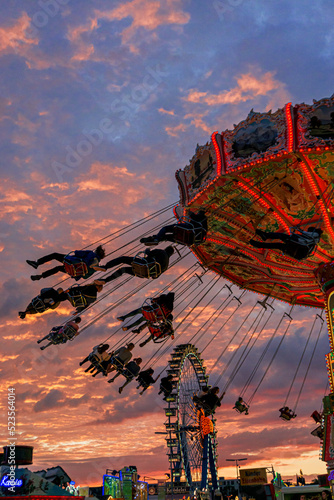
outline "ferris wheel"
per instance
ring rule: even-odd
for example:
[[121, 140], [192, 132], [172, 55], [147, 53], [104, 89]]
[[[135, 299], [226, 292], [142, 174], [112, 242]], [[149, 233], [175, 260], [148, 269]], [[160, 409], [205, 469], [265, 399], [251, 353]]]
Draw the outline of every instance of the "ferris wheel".
[[175, 347], [171, 355], [167, 372], [174, 377], [175, 388], [172, 394], [166, 398], [169, 407], [164, 409], [167, 419], [166, 423], [168, 455], [171, 466], [172, 480], [176, 482], [184, 479], [188, 484], [192, 492], [197, 486], [202, 489], [207, 487], [211, 476], [212, 487], [217, 489], [217, 471], [216, 464], [217, 458], [216, 451], [217, 443], [214, 417], [205, 417], [203, 410], [195, 406], [193, 396], [199, 393], [203, 387], [208, 387], [208, 379], [203, 361], [196, 347], [192, 344], [183, 344]]

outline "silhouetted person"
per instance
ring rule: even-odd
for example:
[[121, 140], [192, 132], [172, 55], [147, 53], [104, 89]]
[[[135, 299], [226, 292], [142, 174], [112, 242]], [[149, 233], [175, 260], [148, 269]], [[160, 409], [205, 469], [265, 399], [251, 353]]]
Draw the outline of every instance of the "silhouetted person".
[[[305, 231], [299, 229], [291, 234], [276, 232], [267, 232], [257, 229], [256, 234], [262, 238], [263, 242], [260, 242], [252, 239], [249, 243], [254, 247], [264, 249], [275, 249], [280, 250], [287, 255], [299, 261], [305, 259], [313, 252], [320, 240], [322, 230], [314, 227], [310, 227]], [[266, 242], [267, 239], [273, 239], [280, 240], [280, 242]]]
[[103, 280], [105, 284], [116, 279], [125, 273], [134, 276], [143, 277], [136, 273], [134, 269], [136, 262], [142, 261], [143, 267], [150, 268], [153, 270], [147, 277], [157, 278], [168, 269], [170, 256], [175, 252], [172, 246], [169, 246], [163, 250], [157, 249], [151, 250], [147, 249], [145, 252], [145, 256], [139, 258], [135, 256], [123, 256], [113, 259], [105, 264], [105, 269], [107, 270], [121, 264], [126, 264], [132, 267], [122, 267]]

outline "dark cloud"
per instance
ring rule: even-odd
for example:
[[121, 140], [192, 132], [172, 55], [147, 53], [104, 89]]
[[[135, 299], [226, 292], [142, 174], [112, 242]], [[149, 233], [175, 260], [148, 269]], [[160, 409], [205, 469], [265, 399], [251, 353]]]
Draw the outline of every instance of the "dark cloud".
[[58, 405], [64, 398], [64, 394], [63, 392], [56, 389], [52, 389], [49, 393], [36, 403], [33, 408], [33, 411], [37, 413], [47, 411], [52, 409], [58, 406]]
[[2, 301], [0, 308], [0, 314], [3, 319], [15, 316], [19, 310], [25, 310], [26, 305], [28, 305], [27, 298], [27, 293], [29, 288], [28, 283], [24, 280], [18, 280], [14, 278], [6, 281], [2, 283], [0, 290]]
[[[140, 397], [139, 402], [138, 400], [137, 393], [132, 392], [132, 394], [129, 401], [122, 402], [121, 396], [113, 394], [103, 398], [103, 403], [106, 403], [113, 400], [113, 409], [104, 409], [102, 417], [94, 421], [95, 425], [123, 423], [122, 422], [140, 417], [142, 418], [146, 415], [152, 415], [152, 419], [156, 414], [162, 414], [164, 405], [162, 400], [150, 391], [149, 394], [146, 394]], [[102, 409], [106, 406], [103, 404]]]

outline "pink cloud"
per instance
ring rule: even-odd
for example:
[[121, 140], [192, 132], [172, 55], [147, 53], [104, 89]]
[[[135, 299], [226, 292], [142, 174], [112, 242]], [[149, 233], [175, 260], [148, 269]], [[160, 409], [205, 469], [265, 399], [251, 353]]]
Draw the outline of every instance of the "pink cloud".
[[112, 192], [114, 200], [118, 200], [117, 206], [121, 207], [127, 207], [147, 198], [148, 196], [152, 196], [154, 188], [152, 185], [155, 181], [163, 182], [164, 180], [151, 174], [145, 173], [138, 175], [130, 171], [125, 166], [117, 166], [96, 162], [91, 167], [89, 173], [82, 176], [78, 179], [78, 193], [83, 192], [90, 193], [95, 197], [97, 192], [104, 197], [103, 192], [109, 197]]
[[133, 20], [131, 25], [123, 30], [121, 34], [122, 42], [126, 44], [134, 37], [138, 29], [143, 28], [149, 31], [153, 31], [162, 25], [173, 24], [180, 25], [188, 23], [191, 16], [180, 9], [180, 0], [166, 0], [165, 4], [162, 8], [160, 1], [142, 0], [132, 0], [115, 8], [110, 11], [96, 11], [97, 17], [112, 20], [121, 20], [131, 16]]
[[190, 90], [185, 100], [188, 102], [205, 104], [209, 106], [216, 106], [226, 104], [236, 104], [253, 99], [258, 96], [262, 96], [267, 95], [273, 92], [280, 92], [281, 96], [287, 99], [287, 92], [285, 89], [285, 84], [274, 78], [275, 72], [267, 72], [263, 75], [257, 76], [253, 73], [256, 71], [250, 71], [250, 72], [243, 74], [236, 78], [237, 84], [235, 87], [229, 90], [225, 90], [217, 94], [212, 94], [194, 89]]
[[175, 114], [174, 110], [166, 110], [163, 108], [159, 108], [158, 111], [163, 114], [167, 114], [173, 116], [175, 116]]
[[111, 21], [119, 21], [131, 17], [133, 22], [120, 33], [123, 45], [128, 45], [131, 52], [138, 53], [139, 50], [134, 40], [139, 30], [144, 29], [152, 33], [159, 27], [165, 25], [183, 25], [189, 22], [191, 16], [182, 10], [180, 0], [166, 0], [162, 6], [160, 1], [142, 0], [133, 0], [126, 3], [122, 3], [116, 8], [109, 10], [95, 10], [94, 16], [85, 24], [69, 29], [68, 34], [69, 40], [76, 45], [76, 53], [71, 59], [75, 61], [80, 61], [93, 59], [98, 61], [99, 57], [94, 52], [94, 46], [83, 40], [83, 36], [90, 33], [98, 28], [100, 19]]
[[15, 23], [8, 27], [0, 27], [0, 53], [16, 51], [20, 53], [25, 50], [24, 47], [28, 45], [34, 45], [38, 44], [37, 38], [31, 38], [27, 33], [30, 26], [30, 19], [27, 13], [23, 12], [21, 16]]
[[180, 132], [185, 132], [187, 129], [187, 125], [183, 123], [182, 123], [178, 125], [173, 127], [174, 126], [165, 127], [167, 134], [173, 137], [178, 137]]

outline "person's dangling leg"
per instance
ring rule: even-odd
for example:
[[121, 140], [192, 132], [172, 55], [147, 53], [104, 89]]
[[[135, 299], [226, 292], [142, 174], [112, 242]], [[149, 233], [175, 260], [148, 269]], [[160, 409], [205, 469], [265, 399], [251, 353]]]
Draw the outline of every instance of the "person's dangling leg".
[[46, 263], [51, 261], [52, 260], [56, 260], [62, 263], [63, 263], [64, 260], [66, 256], [65, 254], [62, 254], [55, 252], [51, 254], [50, 254], [36, 260], [38, 266]]
[[109, 380], [108, 379], [108, 383], [110, 383], [114, 382], [114, 380], [122, 374], [121, 372], [117, 372], [114, 376], [114, 377]]
[[127, 379], [125, 383], [119, 388], [119, 393], [121, 394], [123, 390], [133, 379], [132, 377], [131, 379]]
[[141, 395], [147, 390], [149, 386], [148, 385], [144, 385], [142, 391], [138, 393], [140, 394], [138, 395]]
[[90, 364], [88, 368], [85, 369], [85, 372], [87, 372], [93, 369], [95, 369], [95, 366], [92, 364]]
[[134, 315], [141, 314], [142, 312], [142, 308], [140, 307], [124, 315], [120, 316], [117, 318], [119, 321], [123, 321], [128, 318], [131, 317], [136, 316]]
[[141, 347], [145, 346], [146, 344], [152, 340], [153, 340], [154, 336], [153, 338], [153, 335], [150, 335], [145, 341], [138, 345]]
[[37, 261], [26, 260], [27, 263], [35, 269], [37, 269], [39, 266], [52, 260], [56, 260], [62, 263], [63, 263], [66, 256], [65, 254], [61, 254], [56, 252], [54, 252], [36, 260]]
[[286, 247], [286, 246], [283, 242], [281, 243], [277, 242], [277, 243], [274, 242], [270, 243], [264, 242], [259, 242], [255, 240], [250, 240], [250, 242], [249, 242], [253, 247], [263, 249], [275, 249], [280, 250], [284, 252]]
[[43, 278], [45, 278], [55, 274], [59, 272], [67, 272], [65, 271], [65, 267], [64, 265], [60, 265], [43, 272], [42, 275]]
[[144, 323], [136, 329], [133, 330], [133, 333], [139, 334], [140, 333], [147, 327], [148, 327], [149, 323], [150, 322], [144, 321]]
[[171, 240], [166, 238], [169, 237], [169, 238], [173, 235], [174, 229], [174, 227], [178, 224], [174, 224], [166, 226], [165, 226], [157, 233], [159, 234], [152, 236], [160, 242], [161, 241], [169, 241]]
[[41, 339], [40, 338], [37, 342], [38, 344], [45, 340], [49, 338], [50, 333], [49, 332], [46, 336]]
[[122, 264], [126, 264], [131, 265], [134, 258], [134, 257], [125, 256], [121, 256], [107, 262], [103, 267], [104, 267], [107, 269], [109, 269], [118, 265]]
[[156, 245], [160, 242], [163, 241], [169, 241], [174, 242], [173, 234], [174, 228], [177, 224], [172, 224], [174, 225], [163, 226], [157, 234], [152, 236], [146, 237], [140, 239], [140, 242], [146, 244], [147, 246]]
[[268, 239], [276, 239], [286, 242], [286, 240], [290, 238], [290, 235], [286, 233], [276, 232], [268, 232], [257, 229], [255, 230], [256, 234], [260, 236], [264, 241]]
[[41, 350], [43, 350], [47, 348], [49, 346], [53, 344], [54, 343], [50, 342], [44, 346], [40, 347]]
[[107, 283], [116, 279], [124, 274], [128, 274], [134, 276], [135, 276], [135, 274], [132, 268], [133, 267], [124, 267], [119, 269], [112, 274], [106, 278], [102, 278], [104, 279], [100, 281], [104, 281], [102, 282]]
[[66, 272], [65, 269], [64, 265], [60, 265], [43, 272], [41, 275], [32, 275], [31, 278], [34, 281], [51, 276], [58, 273], [59, 272]]
[[140, 328], [139, 327], [139, 332], [146, 327], [147, 322], [145, 321], [143, 320], [145, 319], [141, 316], [139, 319], [128, 325], [122, 328], [124, 330], [122, 331], [127, 331], [140, 324], [144, 321], [144, 327], [143, 325], [140, 330]]
[[86, 358], [79, 363], [79, 366], [81, 366], [89, 360], [89, 356], [86, 357]]

